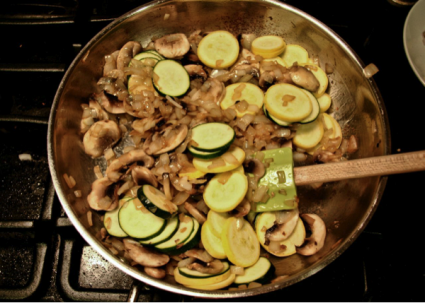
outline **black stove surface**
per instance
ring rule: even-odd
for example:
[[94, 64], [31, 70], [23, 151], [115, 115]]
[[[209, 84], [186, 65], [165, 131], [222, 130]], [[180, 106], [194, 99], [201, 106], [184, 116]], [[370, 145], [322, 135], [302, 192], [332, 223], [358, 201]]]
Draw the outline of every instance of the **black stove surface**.
[[[94, 35], [115, 18], [146, 2], [130, 0], [115, 1], [103, 0], [39, 0], [31, 2], [19, 0], [2, 5], [0, 12], [0, 31], [2, 35], [2, 46], [0, 50], [0, 281], [0, 301], [125, 301], [137, 283], [105, 260], [86, 244], [67, 218], [54, 191], [48, 169], [46, 145], [48, 117], [56, 90], [67, 68], [79, 51]], [[344, 253], [328, 266], [311, 277], [294, 285], [272, 293], [250, 298], [235, 299], [234, 301], [425, 301], [425, 259], [423, 222], [425, 211], [425, 171], [401, 175], [390, 176], [379, 207], [362, 234]], [[403, 26], [410, 7], [395, 6], [387, 0], [368, 1], [308, 0], [289, 0], [284, 2], [299, 8], [325, 23], [345, 40], [355, 51], [365, 64], [374, 63], [380, 70], [374, 77], [382, 95], [389, 117], [393, 154], [425, 149], [425, 88], [416, 77], [409, 64], [403, 48]], [[208, 301], [170, 293], [142, 284], [138, 301]], [[31, 154], [32, 161], [20, 161], [19, 154]]]

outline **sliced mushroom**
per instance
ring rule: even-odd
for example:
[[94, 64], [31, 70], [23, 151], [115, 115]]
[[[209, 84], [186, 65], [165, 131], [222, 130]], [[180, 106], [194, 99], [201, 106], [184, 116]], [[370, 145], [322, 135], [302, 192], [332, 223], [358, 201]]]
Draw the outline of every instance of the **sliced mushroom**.
[[208, 263], [207, 263], [204, 265], [196, 262], [191, 264], [187, 266], [187, 268], [198, 271], [198, 272], [210, 274], [217, 274], [221, 272], [223, 270], [224, 266], [222, 262], [219, 260], [217, 259], [213, 261]]
[[136, 162], [143, 162], [144, 166], [149, 168], [153, 166], [155, 160], [151, 156], [147, 155], [143, 150], [139, 149], [134, 149], [122, 155], [116, 159], [111, 162], [106, 171], [106, 175], [112, 182], [117, 182], [123, 174], [121, 170], [130, 164]]
[[317, 91], [320, 85], [319, 81], [317, 79], [312, 72], [305, 68], [306, 67], [298, 66], [295, 65], [290, 69], [289, 74], [293, 83], [306, 89], [313, 92]]
[[127, 67], [132, 58], [142, 50], [142, 48], [139, 42], [131, 41], [129, 41], [121, 48], [117, 57], [117, 69], [122, 70], [126, 67]]
[[154, 267], [159, 267], [164, 265], [168, 263], [170, 259], [168, 255], [157, 252], [144, 247], [137, 242], [129, 239], [124, 239], [123, 242], [125, 247], [128, 252], [130, 258], [137, 263], [143, 266]]
[[108, 94], [107, 94], [103, 91], [104, 92], [100, 93], [100, 98], [99, 98], [101, 106], [107, 111], [110, 113], [115, 114], [122, 114], [126, 112], [124, 106], [124, 102], [120, 101], [115, 97]]
[[251, 204], [247, 199], [243, 199], [242, 201], [235, 209], [231, 211], [231, 214], [235, 217], [243, 217], [247, 215], [250, 212], [251, 208]]
[[190, 48], [190, 44], [186, 36], [182, 33], [175, 33], [177, 34], [172, 34], [164, 36], [162, 38], [155, 40], [155, 50], [163, 56], [167, 58], [173, 58], [180, 57], [184, 55], [188, 52]]
[[204, 224], [207, 219], [205, 215], [200, 211], [192, 204], [188, 202], [186, 202], [184, 203], [184, 207], [199, 223], [200, 224]]
[[164, 269], [151, 267], [145, 266], [144, 269], [145, 273], [150, 276], [157, 279], [162, 279], [166, 276], [166, 272]]
[[256, 183], [258, 182], [260, 178], [264, 176], [266, 170], [264, 165], [262, 162], [255, 158], [253, 158], [244, 162], [244, 164], [245, 172], [254, 174], [254, 179]]
[[119, 50], [116, 51], [111, 54], [105, 56], [105, 63], [103, 71], [103, 76], [107, 76], [109, 72], [117, 68], [117, 64], [116, 63], [119, 52]]
[[109, 120], [104, 120], [94, 123], [89, 129], [84, 136], [83, 141], [85, 152], [87, 154], [94, 158], [102, 156], [105, 150], [110, 147], [117, 143], [121, 136], [121, 131], [119, 127], [116, 122]]
[[182, 124], [175, 129], [173, 134], [165, 138], [165, 146], [159, 150], [153, 153], [153, 155], [159, 155], [172, 150], [179, 146], [185, 139], [188, 133], [188, 129], [187, 125]]
[[206, 263], [211, 262], [215, 259], [205, 250], [203, 249], [191, 249], [187, 251], [186, 250], [185, 254], [188, 258], [189, 257], [195, 258], [202, 261]]
[[98, 179], [93, 182], [91, 191], [87, 197], [88, 202], [90, 207], [95, 210], [104, 211], [110, 211], [115, 209], [118, 205], [118, 199], [112, 199], [107, 195], [110, 190], [110, 186], [114, 183], [106, 177]]
[[279, 224], [276, 224], [272, 227], [266, 231], [266, 238], [270, 240], [271, 241], [278, 242], [282, 241], [286, 239], [291, 235], [295, 228], [298, 221], [299, 216], [299, 212], [297, 207], [296, 209], [288, 211], [283, 211], [285, 212], [284, 217], [282, 221], [284, 221]]
[[300, 216], [304, 219], [304, 220], [309, 226], [311, 233], [310, 237], [306, 238], [304, 243], [301, 247], [297, 248], [297, 253], [305, 256], [309, 256], [314, 254], [323, 248], [326, 235], [326, 227], [324, 222], [318, 215], [312, 214], [304, 214]]
[[155, 176], [151, 171], [151, 170], [145, 167], [141, 166], [136, 166], [132, 168], [131, 173], [133, 180], [137, 185], [148, 184], [152, 185], [152, 186], [156, 187], [158, 186], [158, 182]]
[[195, 77], [199, 77], [205, 80], [209, 77], [203, 68], [202, 65], [192, 64], [189, 65], [185, 65], [184, 67], [190, 76], [194, 78]]

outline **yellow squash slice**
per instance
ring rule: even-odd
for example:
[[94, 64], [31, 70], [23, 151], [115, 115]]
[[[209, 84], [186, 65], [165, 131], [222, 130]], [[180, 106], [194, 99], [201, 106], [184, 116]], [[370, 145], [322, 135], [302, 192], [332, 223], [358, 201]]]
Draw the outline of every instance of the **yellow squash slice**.
[[293, 143], [297, 146], [303, 149], [310, 149], [314, 147], [319, 144], [323, 136], [324, 130], [323, 123], [322, 125], [321, 119], [317, 119], [310, 123], [306, 124], [302, 124], [298, 125], [295, 135], [293, 139]]
[[307, 50], [300, 46], [301, 45], [292, 44], [288, 44], [284, 52], [281, 56], [284, 62], [287, 67], [291, 67], [296, 61], [298, 65], [302, 65], [305, 64], [309, 62], [309, 58]]
[[221, 239], [221, 237], [216, 236], [212, 231], [208, 220], [207, 219], [202, 226], [201, 233], [201, 237], [202, 243], [206, 251], [213, 257], [219, 259], [225, 259], [226, 255], [224, 251], [223, 246]]
[[331, 98], [329, 94], [328, 93], [324, 93], [323, 95], [318, 98], [317, 99], [319, 103], [320, 111], [320, 112], [324, 113], [325, 112], [330, 108], [331, 104]]
[[240, 148], [235, 146], [230, 148], [226, 153], [230, 153], [231, 154], [230, 158], [233, 160], [231, 163], [224, 161], [226, 160], [221, 161], [220, 159], [225, 159], [226, 155], [225, 154], [217, 158], [210, 159], [206, 160], [198, 158], [193, 158], [193, 164], [197, 170], [207, 173], [218, 173], [230, 171], [234, 169], [239, 167], [244, 162], [245, 158], [245, 154], [244, 150]]
[[188, 276], [181, 273], [178, 267], [175, 268], [174, 273], [174, 277], [176, 281], [181, 284], [187, 285], [191, 285], [191, 287], [196, 286], [209, 285], [213, 284], [218, 283], [227, 279], [231, 274], [228, 262], [222, 262], [225, 266], [222, 273], [215, 275], [204, 274], [193, 270], [189, 270], [184, 267], [184, 272], [193, 274], [193, 276]]
[[207, 216], [207, 220], [209, 223], [211, 231], [215, 236], [220, 237], [221, 237], [222, 230], [224, 226], [226, 221], [231, 215], [227, 212], [221, 213], [210, 210]]
[[227, 279], [217, 283], [212, 284], [200, 285], [185, 285], [186, 287], [195, 289], [204, 290], [216, 290], [224, 288], [230, 285], [235, 281], [236, 275], [234, 274], [230, 274]]
[[312, 110], [312, 104], [310, 99], [303, 90], [293, 85], [284, 83], [272, 85], [266, 92], [264, 101], [266, 109], [274, 116], [279, 119], [289, 122], [298, 122], [309, 116]]
[[220, 105], [223, 110], [224, 110], [230, 107], [235, 108], [237, 117], [241, 117], [247, 114], [255, 115], [256, 112], [247, 110], [241, 112], [236, 109], [235, 104], [236, 102], [244, 100], [249, 104], [256, 105], [258, 108], [258, 110], [263, 106], [264, 94], [262, 90], [256, 85], [249, 83], [236, 83], [230, 85], [226, 87], [226, 92], [225, 96]]
[[253, 40], [251, 47], [251, 51], [256, 55], [260, 55], [265, 59], [272, 58], [278, 56], [283, 53], [286, 47], [286, 44], [283, 38], [276, 36], [271, 35], [269, 36], [262, 36], [257, 38]]
[[222, 239], [223, 247], [229, 261], [238, 266], [245, 267], [251, 266], [257, 262], [260, 256], [260, 245], [258, 241], [257, 236], [254, 230], [246, 220], [242, 218], [230, 217], [226, 222], [222, 232], [221, 239]]
[[239, 43], [235, 36], [229, 32], [225, 31], [214, 31], [209, 34], [202, 39], [199, 44], [197, 54], [202, 63], [212, 68], [220, 69], [224, 69], [233, 65], [236, 61], [238, 57], [239, 53]]
[[238, 205], [244, 198], [248, 189], [248, 183], [247, 178], [244, 174], [237, 171], [227, 172], [218, 174], [212, 178], [205, 188], [203, 195], [204, 201], [211, 210], [218, 212], [227, 212], [232, 210], [238, 206]]

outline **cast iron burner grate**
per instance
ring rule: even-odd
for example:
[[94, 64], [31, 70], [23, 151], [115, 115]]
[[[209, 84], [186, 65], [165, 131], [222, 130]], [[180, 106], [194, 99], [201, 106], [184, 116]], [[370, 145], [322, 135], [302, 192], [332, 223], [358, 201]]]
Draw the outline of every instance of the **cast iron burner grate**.
[[[130, 0], [117, 1], [99, 0], [86, 1], [76, 0], [38, 0], [35, 4], [18, 0], [1, 5], [0, 28], [3, 43], [0, 51], [0, 301], [125, 301], [139, 289], [138, 301], [197, 301], [201, 300], [170, 293], [139, 283], [117, 269], [88, 246], [70, 223], [55, 194], [49, 174], [46, 147], [48, 117], [56, 90], [67, 68], [80, 50], [94, 35], [115, 18], [143, 3]], [[418, 262], [405, 258], [400, 262], [388, 260], [385, 255], [398, 255], [390, 250], [394, 245], [393, 235], [400, 236], [386, 216], [397, 216], [397, 212], [388, 203], [389, 199], [403, 200], [407, 194], [391, 189], [408, 183], [412, 186], [423, 186], [424, 174], [418, 173], [410, 177], [390, 177], [380, 208], [366, 229], [348, 250], [327, 267], [308, 279], [280, 291], [253, 298], [235, 299], [239, 301], [423, 301], [425, 298], [421, 287], [424, 283], [423, 247], [414, 257], [421, 256]], [[385, 0], [371, 2], [364, 0], [344, 4], [349, 14], [342, 14], [340, 1], [333, 0], [319, 1], [284, 1], [294, 5], [326, 23], [347, 41], [366, 63], [374, 61], [379, 67], [388, 68], [388, 59], [381, 56], [386, 49], [384, 42], [402, 27], [409, 9], [392, 6]], [[396, 106], [397, 98], [385, 83], [393, 83], [389, 74], [375, 77], [390, 114], [400, 110]], [[391, 64], [392, 69], [405, 75], [413, 84], [412, 91], [404, 93], [408, 96], [425, 96], [423, 87], [416, 85], [407, 61]], [[425, 148], [423, 142], [410, 142], [396, 130], [393, 134], [394, 154], [399, 146], [406, 152]], [[402, 46], [391, 49], [399, 58], [404, 56]], [[30, 154], [32, 161], [20, 161], [19, 154]], [[408, 278], [404, 272], [404, 266], [412, 268], [417, 265]], [[413, 235], [404, 238], [406, 245], [418, 239]], [[379, 13], [381, 20], [374, 18]]]

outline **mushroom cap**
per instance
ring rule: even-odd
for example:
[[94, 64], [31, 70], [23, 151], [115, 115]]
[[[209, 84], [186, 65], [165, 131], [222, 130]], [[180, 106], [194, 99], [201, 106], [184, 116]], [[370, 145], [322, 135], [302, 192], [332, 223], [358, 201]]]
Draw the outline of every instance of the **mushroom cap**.
[[155, 40], [155, 50], [163, 56], [167, 58], [174, 58], [179, 57], [184, 55], [188, 52], [190, 48], [190, 44], [185, 34], [181, 33], [175, 33], [177, 34], [172, 34], [164, 36], [162, 38]]
[[319, 81], [317, 79], [312, 72], [305, 68], [306, 67], [298, 66], [293, 66], [290, 70], [290, 75], [291, 79], [295, 84], [308, 90], [312, 92], [313, 92], [317, 91], [320, 85]]
[[148, 184], [152, 185], [152, 186], [156, 187], [158, 186], [158, 182], [155, 176], [150, 169], [147, 168], [143, 166], [134, 166], [136, 167], [132, 168], [131, 173], [133, 180], [137, 185]]
[[312, 233], [310, 237], [305, 239], [305, 243], [301, 247], [297, 248], [297, 253], [305, 256], [309, 256], [314, 254], [323, 248], [326, 235], [326, 227], [324, 222], [318, 215], [314, 214], [304, 214], [300, 216], [304, 219], [304, 220], [310, 227]]
[[110, 147], [117, 143], [121, 136], [121, 131], [117, 123], [111, 120], [102, 120], [94, 123], [86, 133], [83, 138], [83, 142], [85, 153], [89, 155], [94, 158], [102, 156], [105, 150]]

